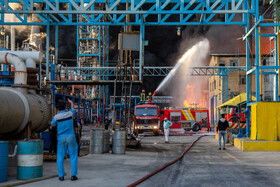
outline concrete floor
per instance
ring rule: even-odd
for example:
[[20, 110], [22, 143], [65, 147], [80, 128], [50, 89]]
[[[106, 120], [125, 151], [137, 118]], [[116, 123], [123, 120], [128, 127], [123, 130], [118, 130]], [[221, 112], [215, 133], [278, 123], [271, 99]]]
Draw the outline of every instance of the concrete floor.
[[[279, 152], [243, 152], [230, 145], [227, 145], [227, 150], [217, 150], [217, 142], [214, 136], [207, 136], [198, 141], [189, 152], [181, 160], [145, 181], [138, 186], [237, 186], [280, 186], [280, 176], [279, 178], [280, 165]], [[139, 179], [180, 155], [199, 135], [191, 136], [170, 136], [170, 144], [163, 144], [164, 140], [163, 136], [146, 136], [142, 137], [142, 144], [141, 148], [135, 149], [127, 149], [126, 154], [124, 155], [105, 154], [84, 156], [79, 158], [78, 164], [79, 168], [79, 180], [74, 182], [70, 181], [70, 167], [69, 158], [65, 162], [65, 169], [68, 174], [65, 178], [65, 181], [61, 182], [56, 178], [41, 181], [27, 184], [22, 186], [83, 186], [117, 186], [125, 186]], [[44, 176], [48, 176], [56, 174], [56, 162], [44, 162]], [[8, 168], [11, 175], [8, 182], [0, 183], [0, 185], [4, 185], [19, 182], [15, 178], [15, 173], [9, 170], [16, 170], [16, 168]]]

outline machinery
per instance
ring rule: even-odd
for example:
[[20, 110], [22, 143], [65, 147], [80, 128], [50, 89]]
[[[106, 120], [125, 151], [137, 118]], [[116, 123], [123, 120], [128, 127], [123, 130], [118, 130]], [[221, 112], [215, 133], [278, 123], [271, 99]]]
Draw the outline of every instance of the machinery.
[[163, 114], [164, 115], [160, 117], [161, 122], [165, 117], [173, 123], [171, 127], [171, 129], [178, 129], [182, 128], [186, 130], [190, 130], [197, 131], [201, 130], [203, 128], [210, 128], [209, 120], [209, 111], [206, 109], [183, 108], [170, 107], [162, 109]]
[[[42, 62], [42, 54], [39, 52], [30, 52], [28, 51], [24, 52], [6, 51], [4, 52], [0, 52], [0, 63], [12, 65], [14, 69], [14, 84], [10, 87], [0, 87], [0, 101], [1, 105], [0, 110], [0, 139], [18, 139], [29, 138], [36, 132], [41, 132], [49, 127], [52, 115], [51, 104], [51, 100], [41, 95], [36, 94], [36, 62]], [[35, 77], [33, 76], [35, 71]]]
[[141, 105], [137, 105], [135, 108], [134, 113], [135, 118], [133, 124], [134, 131], [138, 134], [138, 132], [140, 133], [145, 131], [152, 132], [155, 134], [153, 135], [158, 135], [159, 134], [160, 120], [160, 110], [158, 106], [153, 104], [145, 104]]

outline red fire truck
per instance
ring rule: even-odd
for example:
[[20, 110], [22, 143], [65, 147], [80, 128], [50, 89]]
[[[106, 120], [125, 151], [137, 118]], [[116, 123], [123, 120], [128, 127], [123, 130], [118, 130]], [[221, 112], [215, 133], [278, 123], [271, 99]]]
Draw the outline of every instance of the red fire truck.
[[160, 122], [161, 120], [162, 122], [165, 117], [173, 123], [173, 124], [170, 129], [178, 129], [182, 128], [186, 130], [190, 130], [197, 131], [201, 130], [201, 128], [210, 128], [209, 120], [209, 111], [206, 109], [202, 109], [196, 108], [198, 109], [190, 108], [181, 108], [167, 107], [169, 108], [162, 109], [164, 115], [160, 117]]
[[159, 122], [160, 116], [160, 110], [158, 106], [154, 104], [145, 104], [141, 105], [137, 105], [135, 108], [134, 113], [135, 118], [132, 126], [133, 126], [134, 132], [139, 133], [141, 133], [145, 131], [149, 131], [154, 133], [154, 135], [158, 135], [159, 134], [160, 120]]

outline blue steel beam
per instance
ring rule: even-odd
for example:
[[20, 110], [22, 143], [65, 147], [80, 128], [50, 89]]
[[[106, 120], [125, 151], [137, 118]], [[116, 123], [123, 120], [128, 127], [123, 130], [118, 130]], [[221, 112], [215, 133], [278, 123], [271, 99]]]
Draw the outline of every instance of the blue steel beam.
[[[245, 5], [249, 3], [249, 0], [179, 0], [110, 0], [106, 4], [106, 0], [85, 0], [83, 1], [73, 0], [6, 0], [0, 0], [0, 14], [1, 12], [0, 24], [5, 25], [81, 25], [125, 25], [125, 16], [129, 14], [136, 16], [130, 18], [130, 25], [142, 25], [141, 19], [138, 17], [142, 15], [145, 17], [145, 25], [246, 25], [242, 18], [249, 13], [253, 14], [255, 11], [254, 5], [250, 8], [245, 8]], [[16, 22], [12, 22], [5, 20], [5, 14], [15, 14], [18, 19]], [[41, 20], [34, 22], [27, 20], [27, 14], [36, 14]], [[81, 15], [85, 18], [82, 23], [75, 21], [76, 17], [72, 14]], [[226, 16], [229, 19], [221, 20], [214, 19], [216, 15], [221, 15], [221, 14]], [[35, 3], [44, 7], [43, 11], [37, 8], [33, 9], [35, 7]], [[201, 20], [191, 19], [198, 15], [205, 17]], [[9, 3], [14, 3], [23, 9], [16, 9]], [[129, 7], [126, 11], [126, 3], [129, 2]], [[48, 24], [47, 17], [48, 14], [50, 19]], [[60, 6], [62, 2], [67, 6]], [[158, 15], [156, 20], [153, 15]], [[67, 11], [64, 7], [70, 7]]]

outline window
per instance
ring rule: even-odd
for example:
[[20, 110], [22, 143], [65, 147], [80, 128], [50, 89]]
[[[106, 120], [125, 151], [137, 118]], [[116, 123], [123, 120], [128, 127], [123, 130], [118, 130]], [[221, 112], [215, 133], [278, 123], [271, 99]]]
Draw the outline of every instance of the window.
[[231, 92], [230, 95], [231, 98], [233, 98], [239, 95], [239, 93], [237, 92]]
[[136, 115], [137, 116], [157, 116], [157, 108], [153, 107], [140, 107], [136, 108], [135, 116]]
[[220, 61], [219, 64], [219, 66], [225, 66], [225, 62], [224, 61]]
[[269, 82], [269, 75], [264, 75], [264, 82], [267, 83]]
[[171, 122], [175, 122], [176, 123], [181, 121], [181, 112], [171, 112], [170, 115], [170, 120]]
[[181, 118], [181, 116], [171, 116], [171, 117], [170, 121], [173, 122], [178, 123], [176, 122], [180, 122]]
[[246, 83], [246, 75], [239, 75], [239, 84], [241, 85], [245, 85]]
[[216, 80], [214, 80], [214, 89], [216, 89]]
[[230, 66], [237, 66], [237, 60], [235, 58], [234, 60], [230, 60]]
[[265, 91], [264, 94], [264, 100], [267, 101], [273, 101], [273, 91]]

